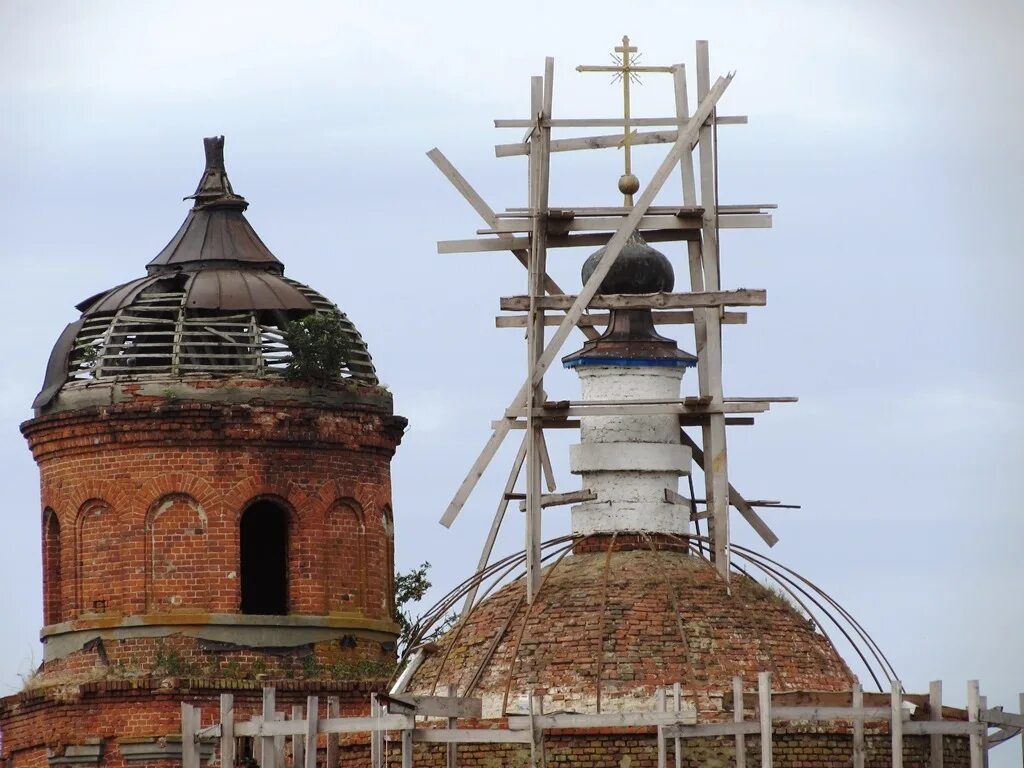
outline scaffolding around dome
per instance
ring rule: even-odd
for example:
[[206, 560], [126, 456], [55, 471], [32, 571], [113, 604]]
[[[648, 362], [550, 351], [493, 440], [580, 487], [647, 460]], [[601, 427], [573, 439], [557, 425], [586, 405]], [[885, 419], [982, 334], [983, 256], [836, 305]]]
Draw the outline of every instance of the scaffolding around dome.
[[[712, 562], [726, 584], [731, 576], [729, 510], [734, 507], [769, 547], [779, 540], [755, 506], [729, 482], [726, 448], [726, 425], [752, 424], [752, 415], [768, 411], [773, 403], [794, 402], [796, 397], [727, 397], [722, 382], [722, 324], [745, 323], [746, 315], [726, 308], [765, 305], [765, 290], [723, 289], [719, 273], [719, 230], [771, 227], [774, 204], [719, 204], [717, 140], [718, 126], [746, 124], [746, 117], [719, 115], [717, 104], [734, 78], [731, 72], [712, 81], [707, 42], [697, 42], [697, 108], [690, 114], [685, 65], [639, 66], [634, 48], [625, 37], [615, 53], [615, 66], [580, 66], [578, 72], [609, 72], [624, 84], [623, 119], [552, 119], [554, 60], [546, 59], [543, 76], [531, 78], [530, 118], [494, 120], [496, 128], [527, 129], [522, 143], [496, 145], [497, 157], [528, 156], [528, 206], [496, 213], [436, 147], [427, 155], [486, 224], [475, 239], [438, 242], [438, 253], [510, 251], [527, 269], [526, 294], [501, 298], [500, 309], [518, 314], [498, 318], [498, 327], [525, 327], [528, 351], [524, 384], [492, 427], [492, 434], [440, 519], [444, 526], [452, 525], [507, 435], [514, 429], [526, 430], [478, 563], [478, 571], [486, 567], [512, 492], [525, 466], [525, 533], [527, 601], [531, 603], [540, 583], [541, 509], [559, 502], [544, 440], [544, 429], [574, 427], [592, 417], [668, 415], [679, 419], [678, 435], [670, 441], [683, 444], [704, 472], [706, 511], [698, 510], [693, 492], [687, 500], [667, 486], [664, 499], [650, 502], [647, 521], [668, 519], [667, 504], [677, 504], [676, 515], [700, 534], [700, 520], [707, 519]], [[643, 357], [642, 364], [681, 368], [696, 363], [698, 391], [694, 396], [620, 397], [607, 400], [555, 401], [547, 398], [543, 377], [576, 327], [588, 340], [584, 351], [565, 359], [608, 366], [637, 364], [639, 350], [655, 348], [662, 339], [652, 329], [661, 324], [692, 324], [697, 358], [670, 348]], [[550, 206], [551, 153], [616, 147], [624, 148], [625, 172], [617, 184], [624, 197], [622, 206]], [[630, 114], [629, 83], [642, 73], [671, 75], [676, 114], [663, 118], [636, 118]], [[567, 294], [545, 272], [549, 248], [602, 246], [587, 262], [579, 294]], [[630, 164], [631, 146], [669, 144], [668, 154], [642, 190]], [[672, 264], [647, 243], [686, 242], [689, 284], [688, 292], [672, 293]], [[555, 129], [620, 127], [621, 134], [553, 139]], [[673, 174], [682, 181], [679, 205], [653, 205]], [[701, 429], [700, 443], [685, 431], [690, 426]], [[614, 322], [633, 312], [641, 322]], [[550, 339], [545, 341], [545, 327], [557, 327]], [[610, 314], [590, 313], [591, 309], [610, 309]], [[780, 507], [779, 503], [761, 502], [763, 508]], [[692, 156], [700, 151], [696, 173]], [[661, 128], [638, 133], [640, 127]], [[595, 326], [608, 326], [603, 335]]]

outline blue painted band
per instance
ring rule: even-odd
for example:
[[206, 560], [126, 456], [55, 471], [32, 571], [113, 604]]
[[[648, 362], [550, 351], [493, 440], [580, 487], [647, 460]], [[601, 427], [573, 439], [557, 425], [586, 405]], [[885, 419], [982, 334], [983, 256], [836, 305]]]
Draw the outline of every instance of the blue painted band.
[[564, 367], [568, 369], [584, 366], [605, 366], [691, 368], [696, 366], [696, 361], [690, 360], [655, 358], [631, 358], [609, 357], [586, 357], [563, 362]]

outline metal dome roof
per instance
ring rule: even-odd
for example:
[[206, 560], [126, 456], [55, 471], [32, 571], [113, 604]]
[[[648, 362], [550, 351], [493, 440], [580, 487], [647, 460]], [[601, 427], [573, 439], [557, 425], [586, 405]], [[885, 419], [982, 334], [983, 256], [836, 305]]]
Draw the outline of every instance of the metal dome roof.
[[373, 385], [379, 384], [368, 349], [354, 325], [333, 303], [309, 287], [283, 276], [284, 266], [263, 243], [242, 214], [249, 203], [234, 192], [223, 166], [223, 137], [205, 138], [206, 167], [192, 200], [196, 201], [176, 235], [146, 267], [149, 274], [85, 299], [77, 305], [83, 316], [66, 327], [51, 353], [42, 389], [32, 406], [43, 409], [68, 382], [143, 376], [231, 375], [262, 377], [285, 374], [292, 356], [284, 335], [287, 323], [315, 313], [333, 318], [345, 352], [345, 363], [338, 376]]

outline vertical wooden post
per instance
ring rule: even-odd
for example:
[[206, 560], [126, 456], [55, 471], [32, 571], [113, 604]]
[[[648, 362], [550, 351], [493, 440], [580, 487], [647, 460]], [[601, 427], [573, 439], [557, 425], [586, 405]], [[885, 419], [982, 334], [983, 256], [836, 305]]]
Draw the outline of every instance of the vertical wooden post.
[[892, 761], [893, 768], [903, 768], [903, 721], [902, 698], [902, 683], [898, 680], [892, 680], [891, 685], [891, 699], [890, 726]]
[[[681, 684], [677, 681], [673, 686], [673, 691], [674, 709], [681, 721], [682, 704], [681, 691]], [[681, 737], [677, 735], [674, 739], [674, 756], [675, 768], [682, 768], [682, 759], [683, 755], [682, 748], [683, 741]]]
[[853, 722], [853, 768], [865, 768], [865, 754], [864, 718], [862, 713], [864, 705], [863, 696], [863, 690], [861, 685], [858, 681], [852, 688], [852, 708], [858, 711]]
[[[972, 723], [980, 723], [980, 698], [979, 681], [970, 679], [967, 686], [968, 700], [968, 720]], [[984, 764], [982, 741], [980, 733], [972, 732], [969, 737], [970, 761], [970, 768], [983, 768]]]
[[544, 310], [537, 306], [537, 299], [545, 294], [548, 189], [550, 153], [550, 126], [541, 125], [543, 120], [550, 117], [553, 81], [553, 58], [545, 59], [545, 76], [531, 78], [531, 117], [537, 123], [530, 141], [529, 172], [530, 208], [534, 216], [528, 270], [528, 293], [530, 297], [529, 325], [527, 337], [529, 374], [533, 385], [527, 397], [527, 423], [529, 439], [527, 446], [526, 531], [526, 578], [528, 602], [532, 604], [540, 583], [541, 538], [542, 524], [541, 507], [542, 459], [545, 449], [541, 416], [544, 397], [543, 377], [534, 381], [537, 362], [543, 354], [545, 337]]
[[[446, 768], [457, 768], [457, 745], [454, 741], [447, 744], [446, 753]], [[447, 696], [452, 697], [457, 695], [457, 689], [455, 685], [449, 684], [447, 688]], [[447, 719], [447, 728], [452, 729], [457, 728], [457, 718], [452, 717]]]
[[[697, 310], [694, 314], [695, 352], [698, 358], [697, 366], [699, 393], [705, 395], [709, 393], [707, 361], [704, 355], [707, 335], [705, 313]], [[684, 206], [696, 206], [696, 190], [692, 154], [692, 150], [684, 153], [680, 163]], [[692, 240], [687, 242], [691, 292], [700, 292], [704, 291], [704, 279], [701, 258], [701, 247], [699, 242]], [[684, 64], [677, 64], [673, 72], [677, 118], [681, 121], [689, 119], [686, 73]]]
[[[743, 678], [740, 676], [733, 676], [734, 722], [738, 724], [742, 723], [744, 719], [744, 705]], [[736, 768], [746, 768], [746, 757], [745, 736], [742, 732], [735, 735], [736, 764]]]
[[[273, 741], [277, 768], [285, 768], [285, 741], [286, 737], [282, 735], [273, 736]], [[278, 722], [284, 721], [286, 717], [284, 712], [275, 712], [274, 720]]]
[[987, 709], [987, 696], [982, 696], [979, 696], [979, 721], [985, 724], [980, 733], [981, 743], [981, 748], [984, 768], [988, 768], [989, 762], [988, 728], [986, 723], [980, 719], [980, 713]]
[[[529, 717], [529, 730], [531, 738], [531, 768], [545, 768], [546, 762], [544, 750], [544, 738], [543, 729], [536, 725], [535, 716], [537, 709], [533, 690], [528, 695]], [[543, 699], [541, 699], [539, 709], [541, 714], [543, 714]]]
[[771, 672], [761, 672], [758, 676], [758, 684], [761, 752], [761, 768], [772, 768], [773, 762], [773, 740], [772, 733]]
[[[307, 696], [306, 713], [305, 758], [305, 768], [317, 768], [317, 737], [319, 717], [319, 701], [317, 696]], [[293, 764], [293, 768], [301, 768], [297, 759]], [[230, 768], [226, 766], [221, 768]]]
[[[716, 570], [727, 585], [730, 581], [729, 498], [724, 414], [710, 414], [707, 424], [703, 428], [705, 489], [708, 509], [712, 514], [711, 523]], [[715, 173], [715, 149], [711, 127], [716, 113], [712, 112], [708, 123], [702, 126], [699, 133], [701, 203], [704, 209], [702, 232], [702, 259], [705, 291], [720, 291], [717, 196]], [[721, 404], [723, 396], [722, 369], [721, 326], [720, 308], [714, 307], [705, 310], [706, 342], [703, 355], [706, 359], [707, 391], [700, 394], [712, 396], [712, 403]], [[710, 90], [710, 67], [707, 41], [697, 41], [697, 75], [698, 99], [704, 99]]]
[[[263, 759], [263, 738], [253, 738], [253, 757], [256, 762], [261, 768], [264, 764]], [[262, 715], [259, 715], [252, 717], [251, 722], [261, 728], [264, 721]]]
[[[260, 736], [262, 761], [261, 768], [276, 768], [276, 752], [273, 736]], [[266, 685], [263, 689], [262, 716], [264, 725], [275, 721], [275, 688]]]
[[192, 705], [182, 702], [181, 707], [182, 742], [182, 768], [200, 768], [200, 758], [199, 749], [196, 739], [196, 719], [194, 709]]
[[370, 712], [371, 718], [374, 718], [373, 729], [370, 736], [371, 756], [371, 762], [372, 768], [383, 768], [383, 735], [378, 729], [378, 724], [375, 719], [379, 717], [379, 706], [377, 700], [377, 694], [373, 693], [370, 698]]
[[[1024, 692], [1019, 694], [1019, 713], [1024, 714]], [[1024, 765], [1024, 731], [1020, 736], [1019, 741], [1021, 745], [1022, 761], [1022, 765]]]
[[[332, 734], [327, 735], [326, 756], [326, 764], [325, 768], [336, 768], [339, 760], [339, 734]], [[339, 697], [334, 696], [328, 697], [327, 710], [327, 718], [335, 718], [340, 716], [340, 701]]]
[[413, 768], [413, 728], [406, 728], [401, 731], [401, 762], [402, 768]]
[[[658, 768], [667, 768], [667, 741], [664, 732], [664, 727], [660, 723], [657, 727], [657, 764]], [[666, 692], [664, 688], [659, 686], [656, 695], [657, 712], [662, 713], [667, 712]]]
[[[929, 700], [930, 720], [934, 722], [940, 722], [942, 718], [942, 681], [932, 681], [929, 685]], [[931, 734], [930, 739], [930, 755], [929, 768], [943, 768], [944, 761], [943, 744], [943, 734]]]
[[[303, 768], [305, 763], [305, 734], [294, 734], [291, 736], [292, 758], [292, 764], [293, 768]], [[291, 720], [294, 722], [303, 720], [303, 711], [301, 705], [292, 705], [291, 712]]]
[[233, 694], [220, 694], [220, 721], [221, 725], [220, 746], [220, 763], [223, 768], [233, 768], [235, 761], [235, 745]]

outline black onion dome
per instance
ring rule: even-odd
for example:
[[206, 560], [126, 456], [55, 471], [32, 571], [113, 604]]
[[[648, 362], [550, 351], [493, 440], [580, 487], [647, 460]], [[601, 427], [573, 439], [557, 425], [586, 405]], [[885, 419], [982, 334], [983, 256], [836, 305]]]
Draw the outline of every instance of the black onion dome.
[[50, 355], [43, 387], [32, 406], [38, 409], [49, 404], [65, 384], [77, 381], [99, 381], [125, 378], [209, 375], [271, 377], [284, 375], [292, 356], [284, 332], [287, 323], [314, 314], [331, 318], [345, 352], [345, 362], [337, 378], [378, 385], [371, 357], [359, 332], [339, 307], [311, 288], [284, 276], [284, 266], [264, 244], [243, 215], [249, 203], [233, 191], [223, 164], [223, 137], [205, 138], [206, 168], [194, 195], [187, 198], [195, 201], [183, 224], [167, 246], [147, 266], [148, 274], [85, 299], [77, 305], [83, 316], [65, 329]]
[[[639, 294], [665, 292], [671, 292], [674, 286], [674, 271], [671, 263], [665, 255], [648, 245], [638, 234], [634, 233], [627, 241], [599, 287], [598, 294]], [[606, 248], [601, 248], [590, 256], [585, 262], [581, 271], [581, 277], [583, 284], [587, 283], [605, 252]]]

